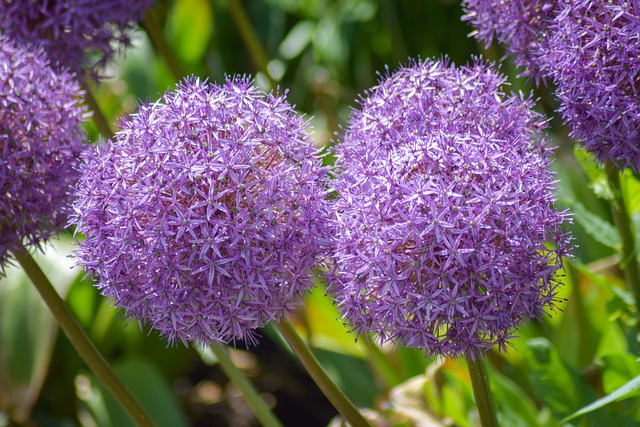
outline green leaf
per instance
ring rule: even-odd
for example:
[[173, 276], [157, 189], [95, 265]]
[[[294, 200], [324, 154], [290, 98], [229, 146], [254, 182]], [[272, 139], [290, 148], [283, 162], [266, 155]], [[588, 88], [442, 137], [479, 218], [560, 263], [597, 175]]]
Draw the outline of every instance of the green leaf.
[[[37, 400], [43, 383], [47, 375], [56, 335], [58, 330], [56, 322], [27, 276], [18, 266], [6, 266], [6, 277], [0, 280], [0, 400], [5, 402], [14, 409], [11, 417], [28, 419], [31, 409]], [[69, 288], [81, 272], [71, 269], [74, 263], [69, 257], [71, 250], [70, 237], [63, 235], [60, 240], [53, 240], [44, 247], [44, 253], [37, 252], [33, 255], [36, 261], [63, 299]]]
[[583, 227], [585, 231], [597, 241], [611, 248], [618, 249], [622, 245], [620, 236], [617, 229], [611, 224], [591, 212], [581, 203], [577, 201], [573, 201], [570, 205], [576, 221]]
[[313, 33], [315, 29], [315, 25], [313, 22], [304, 20], [299, 22], [293, 27], [282, 41], [278, 49], [278, 52], [281, 57], [288, 60], [292, 59], [300, 55], [309, 44], [312, 38]]
[[602, 376], [603, 388], [605, 393], [611, 393], [621, 387], [632, 379], [640, 375], [640, 364], [637, 356], [627, 353], [621, 353], [617, 354], [610, 354], [601, 358], [601, 362], [599, 363], [602, 367]]
[[464, 427], [469, 427], [472, 425], [470, 421], [470, 414], [476, 411], [471, 384], [465, 368], [464, 371], [461, 365], [458, 370], [452, 363], [448, 363], [446, 367], [442, 371], [445, 386], [442, 389], [442, 415], [451, 418], [458, 425]]
[[344, 0], [337, 3], [339, 16], [342, 22], [363, 22], [370, 21], [374, 16], [377, 11], [377, 7], [376, 2], [369, 0]]
[[626, 206], [630, 214], [633, 215], [640, 213], [640, 182], [636, 176], [632, 171], [625, 171], [621, 177], [621, 185], [625, 200]]
[[633, 227], [636, 245], [635, 246], [635, 250], [636, 260], [640, 261], [640, 244], [637, 243], [640, 242], [640, 212], [636, 212], [631, 215], [631, 220]]
[[614, 197], [605, 171], [598, 166], [598, 162], [593, 155], [586, 150], [579, 144], [574, 144], [574, 156], [588, 177], [590, 182], [590, 187], [598, 197], [611, 201]]
[[[172, 393], [170, 388], [161, 372], [156, 369], [153, 363], [145, 359], [137, 357], [130, 357], [117, 364], [113, 364], [113, 370], [138, 401], [147, 411], [158, 427], [185, 427], [189, 425], [187, 418]], [[78, 398], [85, 403], [89, 410], [86, 416], [90, 416], [95, 424], [101, 427], [134, 427], [133, 423], [116, 401], [92, 375], [81, 375], [76, 378], [76, 393]]]
[[614, 402], [628, 398], [640, 388], [640, 374], [613, 392], [599, 399], [568, 416], [563, 419], [562, 424], [578, 417], [592, 412]]
[[492, 369], [489, 374], [492, 394], [497, 405], [499, 424], [501, 425], [517, 427], [540, 427], [540, 422], [537, 416], [542, 413], [537, 409], [535, 404], [527, 394], [513, 381], [496, 370]]
[[373, 407], [375, 398], [378, 392], [378, 389], [368, 366], [362, 359], [331, 351], [317, 349], [313, 351], [330, 377], [338, 386], [356, 405], [364, 407]]
[[623, 331], [618, 323], [614, 322], [607, 325], [603, 330], [595, 356], [597, 358], [603, 358], [606, 356], [614, 354], [618, 354], [626, 352], [628, 348], [628, 344]]
[[212, 7], [211, 2], [207, 0], [178, 0], [175, 4], [169, 16], [167, 25], [168, 39], [171, 43], [174, 52], [184, 61], [190, 63], [194, 63], [202, 60], [207, 49], [211, 34], [213, 30]]
[[307, 334], [313, 347], [320, 348], [345, 354], [363, 357], [363, 347], [356, 343], [356, 339], [355, 335], [349, 333], [349, 329], [340, 318], [342, 318], [337, 308], [331, 299], [325, 295], [325, 289], [320, 280], [316, 280], [316, 285], [311, 292], [305, 299], [305, 324], [308, 328]]
[[535, 338], [527, 342], [526, 351], [527, 363], [531, 373], [531, 382], [538, 396], [557, 418], [562, 418], [573, 412], [574, 408], [582, 406], [596, 397], [594, 393], [586, 382], [582, 379], [578, 373], [570, 368], [562, 361], [558, 352], [549, 341], [543, 338]]

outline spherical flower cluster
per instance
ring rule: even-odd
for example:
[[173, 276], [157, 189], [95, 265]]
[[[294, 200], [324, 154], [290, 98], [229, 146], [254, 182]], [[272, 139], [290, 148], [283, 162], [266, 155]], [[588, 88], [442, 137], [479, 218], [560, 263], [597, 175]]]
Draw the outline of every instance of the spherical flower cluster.
[[557, 7], [556, 1], [548, 0], [463, 0], [463, 7], [466, 13], [462, 20], [469, 21], [476, 30], [473, 34], [488, 46], [494, 38], [507, 49], [508, 54], [512, 56], [516, 65], [523, 68], [523, 75], [532, 77], [538, 82], [543, 78], [536, 57], [536, 53], [546, 51], [546, 40], [545, 33], [548, 22]]
[[78, 188], [73, 221], [86, 237], [77, 254], [82, 265], [97, 277], [97, 287], [128, 315], [148, 323], [171, 342], [209, 343], [213, 340], [225, 343], [234, 340], [255, 341], [255, 329], [280, 316], [309, 290], [313, 282], [308, 270], [315, 265], [317, 256], [324, 250], [325, 183], [326, 171], [305, 129], [307, 124], [286, 101], [285, 96], [266, 95], [253, 87], [250, 80], [237, 78], [219, 86], [189, 78], [155, 103], [141, 105], [137, 113], [121, 122], [121, 129], [114, 140], [99, 146], [87, 156]]
[[539, 60], [543, 65], [544, 72], [552, 77], [556, 84], [556, 93], [561, 105], [559, 110], [566, 122], [572, 129], [571, 136], [582, 142], [604, 162], [610, 161], [622, 168], [629, 167], [640, 173], [640, 0], [613, 2], [601, 0], [571, 0], [562, 3], [553, 23], [549, 27], [549, 52], [540, 56]]
[[63, 209], [70, 199], [68, 193], [78, 178], [73, 166], [78, 164], [85, 136], [81, 125], [86, 118], [85, 110], [81, 105], [81, 93], [71, 74], [52, 70], [41, 48], [21, 46], [0, 35], [0, 272], [11, 251], [21, 250], [23, 243], [36, 246], [61, 230], [67, 222]]
[[540, 316], [546, 307], [553, 307], [558, 283], [555, 276], [570, 248], [570, 239], [561, 226], [569, 220], [566, 213], [554, 210], [554, 179], [549, 169], [550, 153], [542, 133], [545, 122], [527, 98], [506, 95], [500, 90], [505, 80], [493, 67], [477, 60], [469, 66], [456, 68], [446, 60], [429, 60], [413, 63], [386, 77], [362, 99], [337, 147], [334, 212], [331, 222], [332, 250], [328, 290], [335, 294], [340, 310], [358, 334], [374, 333], [383, 342], [388, 341], [425, 350], [429, 356], [450, 356], [486, 350], [496, 343], [501, 348], [525, 320]]
[[97, 1], [93, 0], [72, 0], [62, 1], [7, 0], [0, 2], [0, 31], [12, 38], [20, 41], [41, 43], [53, 63], [70, 69], [82, 77], [86, 68], [95, 72], [100, 72], [115, 53], [114, 45], [127, 46], [130, 42], [128, 33], [132, 28], [133, 24], [141, 19], [144, 12], [151, 4], [153, 0], [138, 0], [134, 1], [112, 0]]

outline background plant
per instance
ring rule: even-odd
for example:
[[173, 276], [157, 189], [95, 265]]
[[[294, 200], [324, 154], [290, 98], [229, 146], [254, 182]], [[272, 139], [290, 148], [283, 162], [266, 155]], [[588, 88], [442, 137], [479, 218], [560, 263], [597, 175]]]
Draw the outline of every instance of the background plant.
[[[537, 109], [551, 116], [549, 143], [558, 146], [553, 167], [557, 170], [559, 208], [570, 207], [575, 223], [569, 227], [578, 246], [560, 292], [562, 312], [525, 326], [508, 354], [492, 352], [488, 355], [492, 387], [502, 425], [547, 426], [636, 425], [639, 419], [637, 313], [633, 295], [626, 290], [618, 252], [624, 243], [613, 222], [614, 192], [622, 192], [633, 233], [640, 225], [640, 181], [632, 171], [622, 175], [619, 189], [612, 188], [603, 169], [570, 138], [561, 118], [553, 113], [557, 108], [552, 86], [537, 86], [518, 76], [521, 72], [507, 59], [502, 66], [514, 91], [534, 92], [541, 99]], [[396, 69], [409, 58], [448, 55], [456, 64], [465, 64], [474, 53], [496, 61], [504, 56], [503, 46], [492, 44], [488, 49], [467, 36], [473, 29], [461, 21], [462, 5], [452, 1], [328, 0], [251, 0], [240, 3], [264, 50], [264, 68], [281, 88], [289, 90], [288, 100], [311, 119], [314, 137], [325, 147], [348, 118], [356, 96], [375, 84], [378, 73]], [[36, 257], [97, 346], [160, 425], [251, 425], [255, 422], [235, 389], [218, 368], [212, 354], [181, 346], [165, 348], [167, 342], [132, 322], [126, 328], [120, 314], [104, 301], [79, 269], [70, 269], [71, 234], [63, 234]], [[421, 351], [377, 346], [362, 338], [356, 343], [339, 320], [339, 315], [319, 282], [297, 315], [295, 325], [314, 347], [316, 355], [355, 403], [373, 409], [390, 425], [418, 425], [428, 419], [437, 425], [475, 426], [476, 420], [469, 378], [461, 361], [425, 359]], [[0, 280], [0, 406], [5, 424], [42, 425], [128, 425], [129, 421], [84, 366], [65, 337], [59, 333], [20, 269], [7, 268], [7, 277]], [[241, 37], [232, 12], [238, 3], [219, 0], [157, 1], [143, 25], [147, 30], [155, 21], [183, 72], [223, 83], [225, 74], [255, 74], [261, 66]], [[252, 380], [285, 425], [326, 425], [335, 414], [270, 327], [262, 329], [259, 345], [247, 349], [242, 344], [230, 354]], [[91, 89], [110, 126], [123, 113], [133, 111], [138, 100], [155, 99], [176, 83], [167, 64], [143, 30], [132, 33], [132, 47], [105, 70], [110, 77]], [[563, 423], [564, 418], [604, 396], [611, 396], [605, 406]], [[258, 71], [256, 81], [268, 90], [270, 78]], [[99, 138], [93, 123], [86, 125], [92, 142]]]

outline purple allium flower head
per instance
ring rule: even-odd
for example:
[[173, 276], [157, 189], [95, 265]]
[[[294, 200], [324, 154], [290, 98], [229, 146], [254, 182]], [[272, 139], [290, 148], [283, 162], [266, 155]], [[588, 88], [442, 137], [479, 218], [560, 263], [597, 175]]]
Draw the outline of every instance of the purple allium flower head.
[[34, 0], [1, 0], [0, 5], [0, 31], [12, 38], [20, 41], [41, 43], [53, 63], [71, 69], [81, 77], [86, 69], [90, 69], [92, 73], [99, 74], [115, 53], [114, 46], [127, 46], [130, 42], [128, 34], [133, 27], [134, 23], [139, 21], [153, 0], [78, 0], [56, 1]]
[[254, 87], [249, 79], [235, 78], [217, 86], [193, 78], [186, 80], [155, 103], [141, 105], [137, 113], [121, 122], [121, 129], [114, 140], [99, 146], [87, 156], [78, 188], [73, 221], [86, 236], [77, 254], [82, 265], [98, 279], [97, 286], [129, 315], [149, 324], [172, 343], [178, 341], [200, 343], [255, 340], [255, 329], [280, 316], [309, 290], [313, 282], [308, 270], [315, 265], [317, 256], [325, 249], [325, 169], [305, 129], [307, 124], [286, 101], [285, 96], [266, 95]]
[[532, 109], [532, 100], [521, 96], [506, 96], [501, 88], [506, 79], [491, 66], [478, 60], [469, 66], [456, 68], [445, 59], [418, 61], [382, 79], [361, 101], [336, 149], [338, 174], [333, 185], [337, 194], [332, 221], [332, 259], [328, 290], [335, 294], [340, 310], [358, 334], [374, 333], [379, 339], [425, 350], [429, 356], [451, 356], [485, 350], [497, 343], [501, 348], [525, 320], [540, 316], [546, 307], [553, 307], [558, 282], [555, 277], [571, 244], [561, 225], [569, 220], [566, 213], [554, 210], [554, 180], [549, 168], [551, 152], [542, 133], [546, 121]]
[[466, 13], [462, 20], [469, 21], [476, 30], [473, 34], [488, 46], [492, 43], [494, 38], [505, 47], [509, 55], [511, 55], [516, 65], [523, 68], [523, 75], [533, 77], [537, 83], [543, 78], [536, 57], [536, 53], [547, 51], [545, 30], [549, 20], [557, 8], [556, 0], [463, 0], [463, 7]]
[[640, 173], [640, 0], [619, 1], [569, 0], [561, 3], [560, 9], [549, 29], [550, 54], [539, 56], [544, 72], [550, 75], [556, 83], [556, 94], [561, 104], [560, 111], [567, 124], [572, 128], [571, 136], [582, 142], [604, 162], [610, 161], [622, 168], [629, 167]]
[[41, 48], [17, 44], [0, 35], [0, 271], [7, 260], [9, 251], [20, 250], [23, 243], [36, 246], [61, 230], [67, 222], [63, 209], [70, 200], [69, 191], [77, 179], [77, 173], [73, 168], [78, 163], [85, 136], [81, 125], [86, 118], [85, 108], [81, 106], [81, 92], [72, 75], [66, 72], [54, 71], [50, 66]]

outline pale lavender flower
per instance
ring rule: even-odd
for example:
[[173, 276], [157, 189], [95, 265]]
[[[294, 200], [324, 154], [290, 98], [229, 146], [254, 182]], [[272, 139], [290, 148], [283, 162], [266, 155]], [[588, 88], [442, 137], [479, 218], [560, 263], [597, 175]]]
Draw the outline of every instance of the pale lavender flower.
[[42, 48], [17, 44], [0, 35], [0, 272], [11, 251], [21, 250], [23, 244], [39, 246], [42, 242], [60, 231], [66, 223], [64, 208], [70, 199], [69, 192], [77, 179], [77, 174], [73, 169], [78, 163], [85, 136], [81, 123], [86, 119], [85, 109], [81, 105], [82, 94], [72, 74], [62, 71], [55, 71], [50, 67]]
[[603, 162], [609, 161], [621, 168], [629, 167], [640, 173], [640, 0], [618, 1], [569, 0], [560, 4], [560, 8], [553, 22], [549, 27], [549, 53], [540, 56], [539, 60], [543, 65], [543, 71], [552, 77], [557, 86], [556, 93], [561, 105], [559, 110], [567, 124], [572, 128], [571, 135], [581, 142]]
[[121, 121], [121, 129], [113, 141], [100, 145], [87, 156], [77, 194], [73, 222], [86, 237], [77, 254], [82, 266], [97, 277], [97, 287], [128, 315], [148, 324], [171, 342], [195, 343], [228, 342], [237, 339], [254, 342], [257, 328], [282, 315], [305, 295], [314, 282], [309, 272], [323, 249], [326, 171], [305, 130], [307, 124], [286, 101], [285, 96], [267, 95], [253, 87], [250, 80], [237, 78], [218, 86], [189, 78], [154, 103], [140, 105], [137, 113]]
[[154, 0], [75, 0], [59, 1], [37, 0], [1, 0], [0, 5], [0, 31], [12, 38], [20, 41], [41, 43], [54, 65], [58, 64], [75, 72], [81, 77], [86, 69], [97, 74], [101, 73], [116, 51], [114, 47], [126, 47], [130, 44], [129, 33], [137, 22], [142, 19], [144, 12]]
[[429, 356], [448, 356], [484, 351], [496, 344], [505, 351], [507, 342], [527, 319], [540, 317], [546, 308], [553, 308], [559, 283], [556, 276], [570, 247], [569, 236], [561, 229], [569, 215], [554, 209], [554, 180], [549, 168], [551, 151], [544, 137], [545, 120], [533, 110], [532, 99], [504, 94], [501, 88], [506, 79], [491, 66], [478, 60], [469, 66], [456, 68], [447, 59], [418, 61], [382, 79], [361, 101], [336, 149], [338, 174], [333, 182], [336, 193], [332, 223], [333, 250], [328, 290], [334, 294], [341, 312], [357, 334], [375, 334], [382, 342], [391, 341], [405, 346], [424, 349]]
[[547, 51], [546, 30], [549, 20], [556, 11], [558, 2], [554, 0], [463, 0], [463, 8], [467, 14], [462, 19], [468, 21], [476, 30], [473, 34], [479, 40], [485, 43], [487, 48], [495, 38], [500, 44], [504, 46], [508, 54], [512, 56], [515, 64], [523, 69], [522, 75], [534, 78], [537, 84], [543, 77], [535, 54]]

